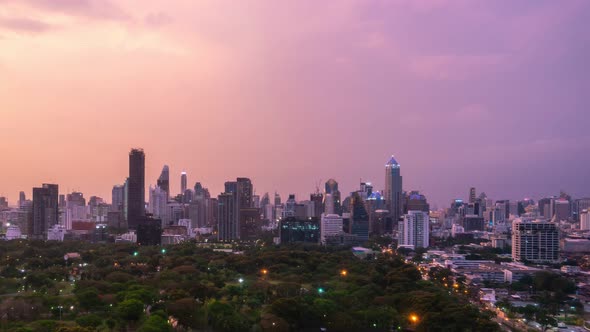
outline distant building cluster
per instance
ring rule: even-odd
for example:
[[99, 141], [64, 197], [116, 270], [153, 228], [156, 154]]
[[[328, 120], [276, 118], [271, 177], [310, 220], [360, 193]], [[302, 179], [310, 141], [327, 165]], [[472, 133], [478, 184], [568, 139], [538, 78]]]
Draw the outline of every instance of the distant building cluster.
[[189, 187], [188, 174], [184, 170], [180, 175], [180, 192], [172, 193], [170, 189], [170, 169], [165, 164], [158, 178], [146, 190], [145, 170], [146, 156], [142, 149], [132, 149], [129, 154], [128, 176], [123, 183], [113, 186], [110, 204], [98, 196], [85, 197], [80, 191], [60, 195], [58, 184], [44, 184], [33, 189], [30, 201], [22, 191], [16, 206], [10, 206], [4, 197], [0, 197], [0, 221], [2, 225], [2, 237], [8, 240], [22, 238], [49, 240], [79, 239], [98, 242], [131, 241], [144, 245], [153, 245], [177, 243], [191, 239], [220, 242], [257, 241], [268, 231], [274, 236], [276, 243], [310, 243], [326, 245], [361, 245], [372, 236], [389, 236], [396, 242], [398, 247], [413, 249], [430, 247], [451, 238], [458, 240], [485, 239], [492, 246], [500, 248], [512, 247], [512, 257], [515, 261], [540, 263], [559, 261], [563, 252], [590, 252], [590, 198], [574, 199], [565, 193], [536, 201], [525, 199], [520, 201], [492, 200], [484, 192], [477, 195], [476, 188], [469, 188], [468, 200], [454, 199], [447, 209], [432, 211], [425, 195], [416, 190], [403, 190], [401, 166], [393, 156], [385, 163], [384, 191], [377, 191], [370, 182], [361, 181], [358, 190], [343, 195], [338, 183], [335, 179], [327, 179], [321, 191], [319, 186], [304, 200], [299, 200], [291, 193], [284, 202], [278, 193], [257, 195], [249, 178], [241, 177], [225, 183], [223, 191], [214, 197], [200, 181]]

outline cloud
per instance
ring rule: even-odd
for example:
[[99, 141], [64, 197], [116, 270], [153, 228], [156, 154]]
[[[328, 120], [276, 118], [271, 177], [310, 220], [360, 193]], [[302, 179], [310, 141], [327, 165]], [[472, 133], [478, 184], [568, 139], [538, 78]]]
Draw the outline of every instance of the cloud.
[[22, 4], [39, 9], [71, 16], [83, 17], [88, 19], [111, 20], [128, 20], [132, 17], [127, 12], [117, 5], [108, 0], [0, 0], [0, 3], [18, 4]]
[[411, 72], [421, 78], [439, 80], [466, 80], [488, 72], [492, 72], [498, 66], [502, 64], [504, 60], [504, 56], [500, 54], [490, 54], [488, 55], [417, 55], [411, 58], [408, 67]]
[[149, 26], [156, 27], [166, 25], [172, 22], [172, 18], [167, 14], [163, 12], [155, 12], [147, 15], [144, 19], [145, 24]]
[[0, 17], [0, 28], [1, 28], [18, 32], [33, 33], [40, 33], [44, 32], [53, 28], [53, 26], [42, 21], [28, 18], [12, 18]]

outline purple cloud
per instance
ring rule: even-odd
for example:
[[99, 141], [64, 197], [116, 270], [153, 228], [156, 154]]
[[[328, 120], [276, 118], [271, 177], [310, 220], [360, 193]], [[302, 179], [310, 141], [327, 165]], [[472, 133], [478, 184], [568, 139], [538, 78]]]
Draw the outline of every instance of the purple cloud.
[[20, 3], [37, 8], [67, 15], [84, 17], [90, 19], [113, 20], [126, 20], [130, 19], [130, 15], [119, 6], [108, 0], [0, 0], [0, 3]]
[[42, 21], [26, 18], [10, 18], [0, 17], [0, 28], [19, 32], [32, 33], [41, 33], [49, 30], [54, 27]]

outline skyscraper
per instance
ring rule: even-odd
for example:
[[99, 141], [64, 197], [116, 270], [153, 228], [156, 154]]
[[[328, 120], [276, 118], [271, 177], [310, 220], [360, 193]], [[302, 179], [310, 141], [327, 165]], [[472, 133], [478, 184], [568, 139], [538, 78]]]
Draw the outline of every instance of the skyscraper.
[[469, 203], [475, 203], [476, 197], [476, 189], [475, 187], [471, 187], [470, 189], [469, 198]]
[[240, 228], [238, 224], [238, 218], [236, 205], [237, 201], [235, 192], [227, 192], [219, 194], [218, 198], [218, 240], [223, 241], [227, 241], [239, 239]]
[[313, 217], [320, 218], [322, 214], [324, 211], [323, 201], [323, 197], [322, 193], [318, 192], [310, 194], [310, 201], [313, 202]]
[[112, 191], [112, 199], [111, 210], [114, 212], [122, 212], [124, 207], [124, 193], [125, 189], [123, 185], [114, 185]]
[[129, 155], [129, 176], [127, 186], [127, 219], [129, 228], [136, 229], [139, 222], [145, 215], [145, 155], [143, 149], [132, 149]]
[[325, 184], [325, 197], [329, 194], [331, 195], [333, 202], [333, 211], [328, 212], [331, 213], [338, 214], [342, 215], [342, 209], [341, 194], [338, 188], [338, 183], [337, 181], [333, 179], [329, 179]]
[[59, 223], [59, 214], [58, 203], [59, 189], [57, 184], [44, 184], [39, 188], [33, 188], [33, 210], [32, 227], [29, 227], [30, 235], [32, 238], [39, 239], [47, 239], [48, 230], [55, 225]]
[[161, 173], [157, 181], [157, 186], [159, 187], [167, 193], [167, 197], [171, 196], [170, 195], [169, 178], [169, 169], [168, 165], [164, 165]]
[[429, 217], [428, 213], [421, 211], [408, 211], [408, 214], [404, 215], [403, 221], [400, 221], [398, 226], [399, 230], [399, 237], [398, 246], [406, 246], [414, 248], [422, 247], [426, 249], [429, 245]]
[[385, 194], [386, 206], [390, 213], [394, 222], [399, 220], [401, 214], [402, 204], [402, 178], [401, 174], [400, 165], [393, 156], [392, 156], [385, 166]]
[[20, 191], [19, 195], [19, 199], [18, 206], [20, 207], [24, 205], [26, 201], [26, 196], [24, 191]]
[[180, 190], [181, 195], [184, 195], [187, 189], [187, 174], [184, 170], [181, 174], [181, 192]]
[[350, 226], [350, 233], [356, 235], [358, 240], [362, 243], [369, 239], [369, 225], [369, 215], [366, 208], [364, 200], [359, 192], [353, 192], [351, 198], [351, 202], [350, 206], [351, 216], [352, 222]]
[[253, 187], [250, 178], [237, 178], [237, 182], [238, 204], [240, 209], [253, 207]]

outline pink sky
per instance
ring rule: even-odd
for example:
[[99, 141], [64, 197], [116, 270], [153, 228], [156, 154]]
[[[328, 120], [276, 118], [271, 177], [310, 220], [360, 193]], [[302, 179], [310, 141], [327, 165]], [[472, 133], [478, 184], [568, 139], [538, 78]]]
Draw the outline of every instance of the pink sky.
[[76, 190], [110, 199], [111, 186], [123, 182], [127, 174], [127, 153], [132, 146], [146, 149], [146, 184], [154, 183], [164, 163], [170, 165], [173, 192], [178, 192], [180, 171], [188, 171], [190, 187], [198, 180], [214, 194], [221, 192], [224, 181], [240, 176], [251, 177], [259, 194], [266, 192], [296, 193], [300, 199], [314, 190], [316, 181], [337, 178], [344, 192], [356, 190], [359, 179], [375, 182], [376, 189], [383, 189], [383, 165], [392, 153], [401, 162], [405, 190], [419, 189], [441, 206], [454, 197], [465, 197], [471, 185], [497, 199], [556, 194], [561, 188], [577, 196], [590, 195], [589, 155], [590, 97], [590, 2], [582, 0], [497, 2], [493, 1], [212, 1], [0, 0], [0, 193], [14, 203], [21, 189], [30, 195], [31, 188], [44, 182], [59, 183], [61, 192]]

